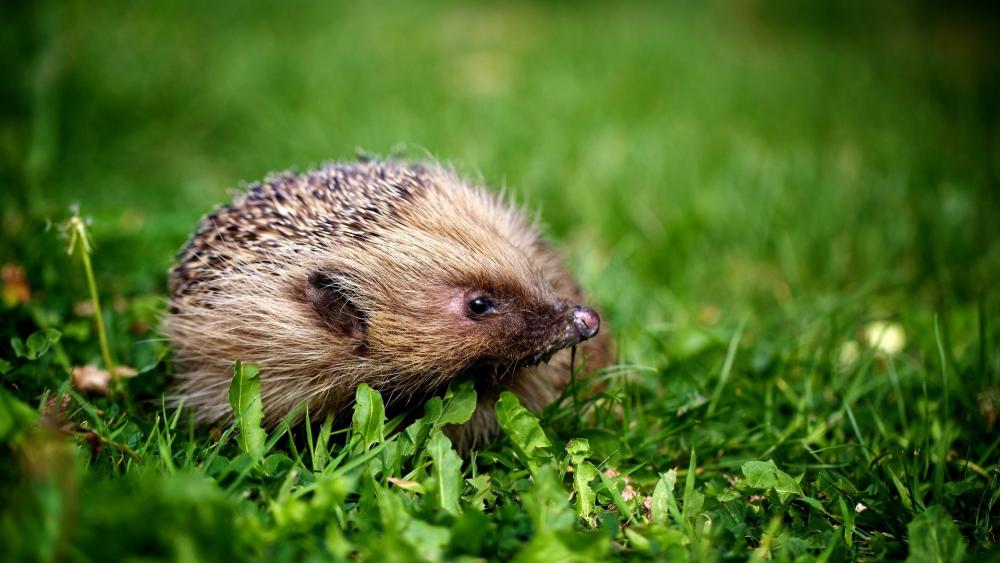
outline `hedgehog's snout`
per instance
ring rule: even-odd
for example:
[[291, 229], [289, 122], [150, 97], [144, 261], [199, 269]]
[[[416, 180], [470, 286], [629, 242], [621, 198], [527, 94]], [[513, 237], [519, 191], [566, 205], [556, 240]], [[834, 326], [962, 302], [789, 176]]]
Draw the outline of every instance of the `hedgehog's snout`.
[[597, 335], [600, 328], [600, 316], [594, 309], [582, 306], [571, 306], [561, 305], [556, 310], [559, 315], [558, 325], [560, 329], [557, 337], [553, 340], [546, 343], [542, 350], [538, 351], [527, 357], [527, 364], [531, 365], [548, 361], [554, 353], [570, 346], [574, 346]]
[[600, 318], [597, 312], [593, 309], [588, 307], [577, 306], [573, 308], [572, 317], [572, 322], [581, 340], [586, 340], [593, 337], [599, 332], [600, 324]]

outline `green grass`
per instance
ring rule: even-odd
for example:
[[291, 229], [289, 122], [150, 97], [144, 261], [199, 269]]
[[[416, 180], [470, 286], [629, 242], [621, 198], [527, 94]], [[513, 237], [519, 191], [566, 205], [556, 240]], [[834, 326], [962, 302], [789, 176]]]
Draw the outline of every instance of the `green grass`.
[[[161, 5], [67, 2], [25, 4], [1, 19], [0, 263], [7, 265], [0, 316], [0, 547], [10, 560], [221, 560], [604, 559], [957, 560], [983, 560], [996, 544], [1000, 494], [1000, 353], [999, 68], [989, 15], [972, 6], [946, 13], [930, 4], [743, 2], [685, 5], [566, 3], [165, 3]], [[363, 388], [349, 429], [314, 424], [262, 434], [255, 424], [252, 370], [243, 369], [234, 389], [244, 410], [239, 429], [197, 427], [161, 402], [172, 373], [168, 344], [157, 335], [169, 263], [199, 218], [237, 186], [272, 170], [351, 158], [357, 151], [446, 160], [493, 187], [505, 187], [536, 210], [597, 304], [617, 343], [619, 366], [580, 380], [581, 417], [570, 395], [536, 419], [511, 402], [503, 402], [504, 439], [459, 460], [439, 428], [468, 414], [469, 389], [457, 387], [443, 402], [432, 401], [413, 427], [382, 419], [379, 395]], [[84, 268], [53, 226], [69, 217], [73, 202], [92, 220], [93, 266], [114, 360], [142, 372], [105, 396], [77, 393], [68, 383], [73, 366], [104, 365]], [[906, 333], [902, 349], [882, 352], [866, 335], [878, 321]], [[23, 272], [31, 299], [19, 299], [14, 271]]]

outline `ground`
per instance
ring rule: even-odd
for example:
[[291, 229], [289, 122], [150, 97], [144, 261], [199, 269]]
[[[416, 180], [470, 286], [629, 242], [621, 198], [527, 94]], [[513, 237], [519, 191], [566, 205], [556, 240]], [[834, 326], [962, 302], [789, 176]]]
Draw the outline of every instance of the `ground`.
[[[0, 290], [0, 542], [13, 560], [242, 560], [585, 559], [982, 560], [997, 541], [1000, 383], [998, 59], [988, 6], [969, 2], [945, 11], [931, 3], [718, 2], [690, 5], [567, 3], [214, 3], [112, 4], [71, 1], [24, 4], [0, 20], [4, 80], [0, 88]], [[243, 415], [232, 427], [201, 428], [162, 403], [174, 367], [156, 325], [164, 308], [166, 269], [199, 218], [241, 185], [271, 171], [353, 158], [358, 153], [445, 161], [535, 210], [600, 310], [618, 350], [617, 366], [593, 374], [584, 369], [562, 401], [536, 418], [509, 399], [500, 403], [504, 439], [460, 459], [440, 429], [467, 416], [471, 390], [458, 386], [409, 427], [383, 420], [379, 395], [362, 387], [352, 424], [343, 431], [322, 422], [262, 432], [252, 366], [237, 369], [232, 394]], [[111, 360], [138, 371], [102, 393], [80, 390], [71, 380], [106, 371], [94, 310], [106, 321]], [[74, 203], [89, 222], [92, 269], [101, 307], [94, 308], [79, 242], [69, 256], [64, 228]]]

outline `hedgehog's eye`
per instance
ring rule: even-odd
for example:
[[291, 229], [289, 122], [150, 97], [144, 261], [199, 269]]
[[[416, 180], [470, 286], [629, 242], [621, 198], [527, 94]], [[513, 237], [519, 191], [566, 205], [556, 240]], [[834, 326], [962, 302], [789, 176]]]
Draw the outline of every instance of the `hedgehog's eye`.
[[468, 313], [470, 317], [482, 317], [495, 311], [494, 302], [488, 297], [480, 296], [470, 300], [468, 303]]

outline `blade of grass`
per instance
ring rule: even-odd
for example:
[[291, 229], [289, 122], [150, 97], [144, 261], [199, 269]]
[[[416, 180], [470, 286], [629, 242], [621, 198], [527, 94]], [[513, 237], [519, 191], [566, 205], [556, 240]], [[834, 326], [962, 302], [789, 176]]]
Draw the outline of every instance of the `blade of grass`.
[[744, 317], [740, 322], [729, 343], [725, 359], [717, 383], [710, 400], [706, 416], [711, 417], [715, 412], [724, 389], [729, 379], [739, 344], [745, 327], [748, 320]]

